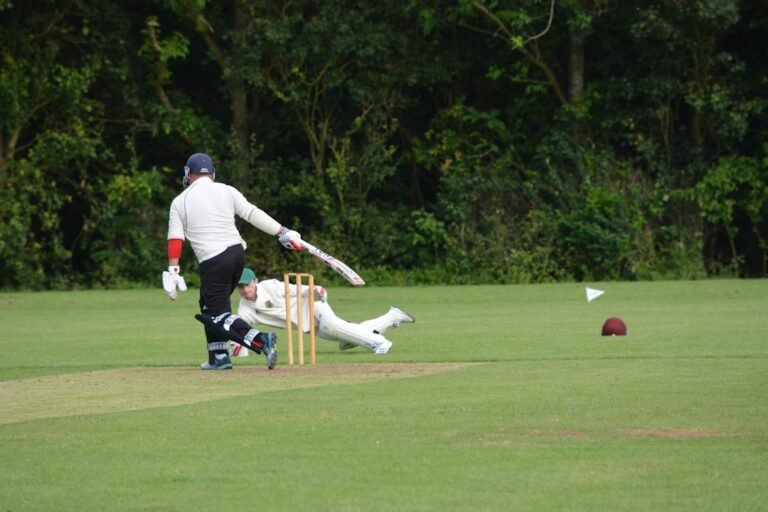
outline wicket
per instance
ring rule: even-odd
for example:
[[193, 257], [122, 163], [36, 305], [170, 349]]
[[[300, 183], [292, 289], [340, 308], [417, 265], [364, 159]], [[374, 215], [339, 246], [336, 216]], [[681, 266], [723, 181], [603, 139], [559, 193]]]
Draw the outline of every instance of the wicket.
[[294, 280], [297, 288], [296, 300], [297, 322], [298, 365], [304, 365], [304, 339], [302, 307], [303, 302], [302, 295], [302, 278], [307, 277], [309, 308], [309, 342], [310, 362], [311, 366], [316, 364], [316, 351], [314, 307], [314, 275], [305, 273], [285, 273], [284, 278], [285, 294], [286, 328], [288, 359], [288, 364], [293, 366], [294, 360], [292, 315], [290, 286], [292, 278]]

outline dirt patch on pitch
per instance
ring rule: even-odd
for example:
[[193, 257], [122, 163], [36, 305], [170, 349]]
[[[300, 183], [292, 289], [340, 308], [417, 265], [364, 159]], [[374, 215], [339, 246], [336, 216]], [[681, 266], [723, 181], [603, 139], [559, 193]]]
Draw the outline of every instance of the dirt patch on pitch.
[[91, 414], [101, 414], [189, 404], [218, 399], [297, 389], [356, 384], [393, 379], [413, 378], [461, 369], [472, 365], [467, 363], [426, 363], [372, 364], [351, 365], [281, 366], [270, 372], [263, 366], [236, 367], [233, 371], [202, 372], [195, 368], [130, 368], [96, 371], [5, 381], [0, 382], [0, 424], [16, 423], [31, 420]]
[[579, 438], [583, 438], [587, 437], [587, 433], [585, 432], [573, 430], [533, 430], [528, 432], [528, 435], [535, 436], [554, 436], [558, 437]]
[[640, 437], [660, 437], [676, 439], [699, 438], [726, 437], [732, 436], [733, 434], [712, 431], [689, 429], [631, 429], [629, 430], [622, 430], [618, 432], [629, 435]]
[[[575, 430], [545, 429], [535, 429], [519, 433], [513, 432], [493, 432], [485, 434], [481, 442], [485, 446], [515, 447], [545, 445], [565, 439], [592, 441], [606, 438], [611, 432], [591, 432]], [[658, 429], [649, 428], [645, 429], [621, 429], [613, 431], [621, 436], [640, 437], [650, 437], [686, 440], [684, 439], [735, 437], [740, 434], [694, 429]]]

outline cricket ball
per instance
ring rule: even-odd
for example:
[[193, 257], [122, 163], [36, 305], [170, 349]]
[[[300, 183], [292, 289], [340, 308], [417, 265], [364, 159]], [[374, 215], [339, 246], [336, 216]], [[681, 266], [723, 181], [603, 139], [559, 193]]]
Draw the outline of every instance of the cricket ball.
[[626, 325], [622, 319], [618, 317], [609, 317], [604, 323], [602, 327], [602, 336], [623, 336], [627, 334], [627, 329]]

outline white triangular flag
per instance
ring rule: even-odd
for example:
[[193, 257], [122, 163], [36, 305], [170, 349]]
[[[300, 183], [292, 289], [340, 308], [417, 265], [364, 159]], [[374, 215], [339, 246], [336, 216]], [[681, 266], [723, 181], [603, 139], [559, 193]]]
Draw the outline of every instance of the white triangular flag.
[[588, 303], [605, 293], [603, 290], [594, 289], [587, 287], [586, 288], [586, 293], [587, 301]]

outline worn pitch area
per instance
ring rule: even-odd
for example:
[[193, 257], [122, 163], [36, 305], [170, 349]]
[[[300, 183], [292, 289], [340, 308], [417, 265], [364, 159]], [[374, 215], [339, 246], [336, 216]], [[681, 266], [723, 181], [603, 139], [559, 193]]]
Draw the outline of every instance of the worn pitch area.
[[358, 384], [393, 379], [411, 378], [450, 371], [469, 366], [465, 363], [399, 363], [395, 364], [382, 364], [279, 366], [271, 372], [262, 366], [238, 367], [231, 371], [202, 371], [196, 368], [156, 367], [124, 368], [39, 377], [0, 382], [0, 424], [17, 423], [32, 420], [60, 417], [128, 411], [189, 404], [266, 392], [339, 385]]

